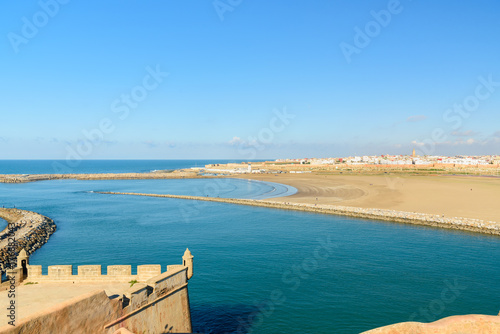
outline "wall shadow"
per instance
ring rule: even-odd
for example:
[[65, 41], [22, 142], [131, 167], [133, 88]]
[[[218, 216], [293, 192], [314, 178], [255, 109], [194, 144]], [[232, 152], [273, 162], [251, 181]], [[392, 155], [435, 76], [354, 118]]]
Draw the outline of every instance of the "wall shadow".
[[244, 334], [248, 333], [259, 312], [258, 307], [241, 304], [212, 305], [208, 304], [203, 304], [201, 305], [191, 306], [191, 314], [193, 329], [193, 333], [208, 334], [227, 334], [231, 333]]

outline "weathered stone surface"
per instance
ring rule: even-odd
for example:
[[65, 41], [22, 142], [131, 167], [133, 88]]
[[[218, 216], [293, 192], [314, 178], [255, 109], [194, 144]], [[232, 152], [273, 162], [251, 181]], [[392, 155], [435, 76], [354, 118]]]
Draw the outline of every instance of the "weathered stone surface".
[[395, 324], [378, 328], [361, 333], [364, 334], [446, 334], [460, 334], [473, 333], [496, 334], [500, 333], [500, 316], [480, 315], [472, 315], [452, 316], [430, 323], [408, 322]]

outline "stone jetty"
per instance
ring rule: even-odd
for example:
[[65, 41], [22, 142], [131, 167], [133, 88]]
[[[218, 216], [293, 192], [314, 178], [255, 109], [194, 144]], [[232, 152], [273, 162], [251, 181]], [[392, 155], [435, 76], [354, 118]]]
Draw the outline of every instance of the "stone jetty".
[[17, 263], [17, 257], [23, 248], [28, 255], [41, 247], [47, 242], [49, 238], [56, 230], [56, 226], [52, 219], [34, 212], [24, 210], [0, 208], [0, 218], [5, 219], [8, 223], [7, 227], [0, 233], [0, 271], [2, 274], [9, 268], [15, 267]]
[[289, 210], [301, 211], [348, 216], [359, 218], [382, 220], [386, 221], [430, 226], [451, 229], [462, 230], [494, 235], [500, 235], [500, 223], [491, 221], [458, 217], [446, 217], [438, 215], [383, 209], [373, 209], [334, 205], [316, 204], [296, 203], [278, 202], [267, 200], [256, 200], [191, 196], [160, 194], [129, 193], [115, 192], [98, 192], [102, 194], [125, 195], [171, 198], [228, 203], [234, 204], [265, 207]]
[[190, 170], [175, 170], [171, 171], [158, 171], [143, 173], [107, 173], [85, 174], [0, 174], [0, 183], [24, 183], [40, 181], [55, 180], [65, 179], [88, 180], [120, 180], [143, 179], [172, 179], [195, 178], [212, 178], [215, 176], [204, 175], [200, 175], [198, 171]]

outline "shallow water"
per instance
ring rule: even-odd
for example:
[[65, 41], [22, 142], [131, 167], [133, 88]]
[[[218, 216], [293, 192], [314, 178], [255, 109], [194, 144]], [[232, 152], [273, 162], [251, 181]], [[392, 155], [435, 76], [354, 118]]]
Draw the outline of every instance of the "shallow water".
[[218, 180], [135, 180], [89, 181], [60, 180], [21, 184], [0, 184], [0, 203], [42, 213], [54, 219], [59, 229], [48, 242], [30, 258], [30, 263], [44, 265], [69, 264], [100, 264], [104, 266], [112, 264], [179, 264], [185, 248], [189, 247], [194, 256], [194, 275], [189, 285], [194, 331], [204, 333], [252, 332], [257, 333], [303, 332], [308, 333], [355, 333], [375, 327], [408, 320], [431, 321], [449, 315], [474, 313], [497, 314], [500, 289], [497, 283], [500, 272], [497, 262], [500, 257], [500, 238], [469, 233], [408, 225], [300, 212], [218, 203], [173, 199], [95, 194], [90, 191], [123, 191], [248, 198], [264, 197], [274, 188], [264, 183], [233, 179]]

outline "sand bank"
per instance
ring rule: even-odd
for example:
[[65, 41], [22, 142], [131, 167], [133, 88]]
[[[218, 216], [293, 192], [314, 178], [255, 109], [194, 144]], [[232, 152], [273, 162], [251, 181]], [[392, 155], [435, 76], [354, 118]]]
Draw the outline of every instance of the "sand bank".
[[416, 212], [449, 217], [460, 217], [500, 222], [500, 210], [497, 205], [500, 198], [500, 178], [456, 176], [441, 176], [383, 175], [328, 175], [317, 173], [306, 174], [277, 174], [276, 176], [268, 174], [246, 174], [237, 177], [248, 179], [281, 183], [295, 187], [298, 191], [295, 195], [272, 199], [280, 202], [340, 205], [353, 207], [385, 209], [409, 212]]
[[96, 192], [102, 194], [144, 196], [151, 197], [170, 198], [205, 201], [264, 207], [280, 209], [349, 216], [353, 217], [388, 221], [430, 226], [452, 229], [462, 230], [495, 235], [500, 235], [500, 223], [475, 219], [456, 217], [450, 218], [437, 215], [391, 210], [363, 208], [322, 204], [297, 203], [266, 200], [257, 200], [207, 197], [176, 195], [115, 192]]

